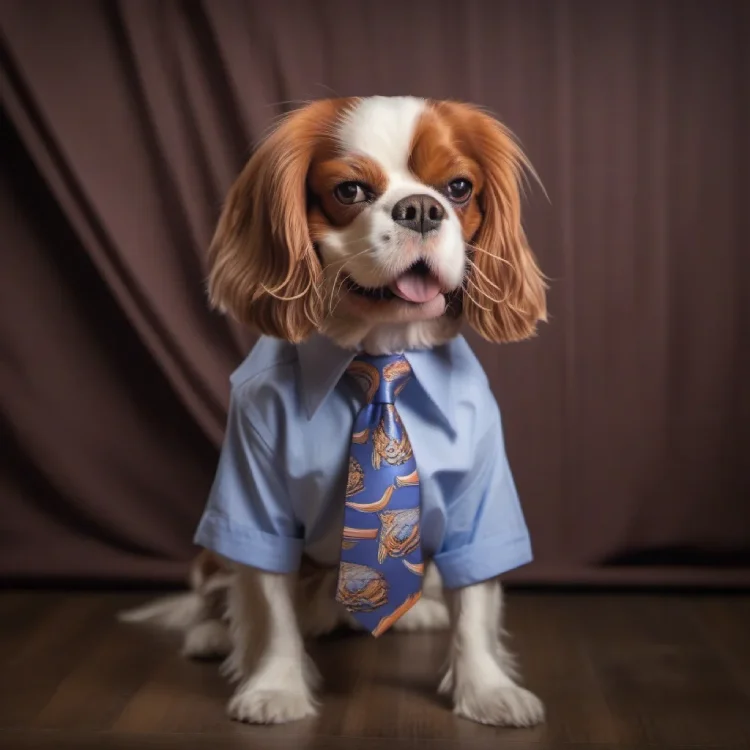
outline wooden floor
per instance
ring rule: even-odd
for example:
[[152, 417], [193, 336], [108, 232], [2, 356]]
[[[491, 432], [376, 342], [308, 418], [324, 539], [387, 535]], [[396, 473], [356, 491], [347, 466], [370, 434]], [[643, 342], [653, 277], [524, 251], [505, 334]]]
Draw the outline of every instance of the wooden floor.
[[446, 636], [390, 634], [377, 641], [366, 636], [340, 636], [315, 643], [311, 651], [326, 679], [320, 718], [275, 728], [242, 726], [227, 719], [223, 709], [229, 693], [214, 663], [190, 663], [179, 657], [172, 637], [115, 622], [114, 613], [147, 597], [131, 594], [13, 592], [0, 592], [0, 749], [5, 750], [141, 750], [278, 750], [285, 747], [306, 750], [440, 750], [489, 748], [583, 750], [626, 748], [750, 748], [750, 598], [744, 596], [510, 593], [507, 623], [529, 687], [547, 703], [548, 724], [533, 730], [504, 730], [479, 726], [453, 716], [434, 690]]

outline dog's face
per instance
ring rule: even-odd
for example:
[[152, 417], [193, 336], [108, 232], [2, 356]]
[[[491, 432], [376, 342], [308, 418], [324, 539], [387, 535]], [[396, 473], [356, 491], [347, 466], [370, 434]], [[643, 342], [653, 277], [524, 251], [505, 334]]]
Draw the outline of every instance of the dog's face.
[[347, 345], [358, 346], [375, 327], [398, 331], [397, 343], [430, 344], [455, 334], [463, 318], [489, 341], [510, 341], [528, 337], [545, 314], [545, 285], [521, 228], [519, 185], [526, 159], [500, 123], [469, 105], [404, 97], [316, 101], [286, 118], [256, 151], [231, 190], [211, 246], [211, 301], [260, 332], [297, 342], [319, 329]]

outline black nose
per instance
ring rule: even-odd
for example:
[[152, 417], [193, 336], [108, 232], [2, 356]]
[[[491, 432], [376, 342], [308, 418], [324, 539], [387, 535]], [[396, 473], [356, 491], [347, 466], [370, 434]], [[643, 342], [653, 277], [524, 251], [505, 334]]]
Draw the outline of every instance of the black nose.
[[392, 217], [395, 222], [404, 227], [424, 235], [431, 231], [439, 229], [441, 222], [445, 216], [445, 211], [439, 201], [429, 195], [417, 194], [402, 199], [395, 204], [392, 210]]

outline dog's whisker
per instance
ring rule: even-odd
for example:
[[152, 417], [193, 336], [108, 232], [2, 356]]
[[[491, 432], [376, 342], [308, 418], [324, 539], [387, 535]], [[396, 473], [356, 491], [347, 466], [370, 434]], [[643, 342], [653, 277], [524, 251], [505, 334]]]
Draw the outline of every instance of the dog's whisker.
[[338, 260], [327, 264], [326, 269], [338, 265], [347, 263], [356, 258], [373, 250], [374, 249], [369, 246], [354, 254]]
[[[525, 311], [508, 301], [509, 297], [509, 292], [500, 300], [497, 299], [484, 290], [475, 282], [467, 276], [466, 282], [472, 285], [473, 290], [483, 297], [485, 300], [489, 300], [497, 305], [504, 305], [520, 315], [524, 315]], [[466, 287], [462, 287], [468, 296], [468, 291]], [[474, 299], [471, 296], [470, 299], [476, 303]], [[489, 311], [488, 308], [481, 308]]]
[[[349, 274], [342, 279], [338, 290], [335, 295], [335, 305], [330, 308], [330, 312], [331, 316], [333, 316], [340, 303], [343, 296], [341, 293], [345, 284], [351, 277]], [[333, 294], [331, 299], [332, 303], [334, 299]]]
[[469, 275], [465, 277], [466, 284], [471, 286], [472, 290], [478, 293], [483, 297], [488, 300], [497, 304], [502, 304], [505, 300], [501, 300], [496, 298], [488, 292]]
[[[339, 277], [344, 270], [343, 265], [337, 272], [332, 284], [329, 299], [328, 307], [331, 315], [334, 310], [334, 299], [337, 294], [337, 284]], [[345, 284], [347, 279], [351, 277], [347, 274], [342, 281], [342, 285]]]
[[[338, 265], [331, 287], [328, 304], [329, 314], [333, 314], [338, 305], [343, 287], [348, 280], [352, 278], [349, 271], [339, 284], [339, 278], [341, 274], [345, 269], [344, 264], [351, 261], [368, 252], [373, 248], [367, 247], [361, 251], [338, 261], [334, 261], [325, 267], [325, 272], [330, 272], [328, 271]], [[334, 307], [334, 298], [338, 298]]]
[[489, 251], [478, 246], [467, 242], [465, 246], [475, 251], [489, 256], [493, 259], [507, 266], [515, 272], [515, 266], [506, 259]]
[[[331, 286], [331, 292], [329, 298], [329, 302], [328, 306], [330, 315], [333, 315], [341, 298], [341, 292], [347, 281], [351, 279], [351, 274], [347, 273], [338, 284], [341, 273], [345, 270], [342, 264], [336, 273]], [[345, 260], [350, 260], [367, 251], [365, 250]], [[334, 306], [334, 298], [336, 302]]]
[[467, 263], [471, 265], [472, 270], [484, 279], [484, 281], [494, 288], [499, 292], [503, 292], [503, 289], [489, 278], [474, 261], [467, 257], [466, 259]]
[[311, 278], [304, 289], [296, 295], [288, 296], [283, 296], [275, 289], [270, 289], [261, 284], [263, 290], [270, 296], [279, 301], [288, 302], [294, 301], [305, 297], [310, 291], [311, 287], [315, 287]]
[[491, 312], [491, 308], [487, 308], [474, 299], [468, 290], [468, 289], [464, 288], [463, 290], [466, 295], [472, 302], [474, 304], [481, 309], [488, 312]]
[[[474, 290], [487, 299], [490, 300], [496, 304], [507, 304], [510, 296], [510, 290], [504, 291], [502, 299], [498, 300], [483, 288], [482, 284], [478, 283], [471, 275], [470, 271], [466, 278], [467, 282], [471, 284]], [[488, 279], [486, 279], [486, 283], [490, 284], [493, 287], [499, 292], [503, 292], [502, 289]], [[475, 266], [473, 270], [479, 270]]]
[[337, 307], [340, 302], [342, 297], [342, 293], [343, 289], [346, 284], [351, 278], [351, 274], [345, 274], [341, 279], [337, 288], [334, 286], [334, 292], [332, 296], [332, 301], [335, 301], [335, 305], [332, 309], [332, 313]]
[[[354, 239], [340, 241], [336, 246], [336, 248], [347, 248], [357, 244], [363, 244], [363, 240], [360, 238], [352, 238]], [[368, 244], [366, 249], [369, 250], [373, 249], [372, 245]]]

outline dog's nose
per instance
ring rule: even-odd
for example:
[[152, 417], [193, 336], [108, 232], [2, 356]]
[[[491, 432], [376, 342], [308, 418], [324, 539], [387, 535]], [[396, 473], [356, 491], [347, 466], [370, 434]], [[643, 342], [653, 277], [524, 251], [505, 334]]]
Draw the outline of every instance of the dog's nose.
[[402, 199], [395, 204], [392, 210], [392, 217], [395, 222], [404, 227], [424, 235], [431, 231], [439, 229], [441, 223], [445, 216], [445, 210], [438, 200], [426, 194], [415, 194]]

